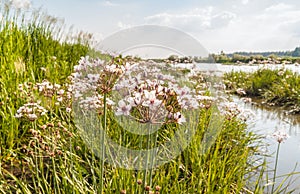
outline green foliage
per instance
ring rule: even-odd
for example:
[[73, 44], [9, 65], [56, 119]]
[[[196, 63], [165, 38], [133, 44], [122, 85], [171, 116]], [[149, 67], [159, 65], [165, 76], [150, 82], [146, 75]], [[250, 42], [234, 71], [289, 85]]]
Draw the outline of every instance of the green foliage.
[[6, 10], [0, 25], [0, 95], [1, 104], [0, 109], [0, 143], [8, 149], [11, 149], [18, 145], [18, 137], [22, 136], [23, 123], [16, 122], [14, 115], [18, 107], [22, 106], [24, 102], [24, 98], [20, 98], [20, 93], [18, 89], [18, 85], [25, 82], [29, 84], [41, 81], [45, 79], [58, 83], [63, 83], [73, 70], [73, 65], [77, 63], [81, 56], [86, 55], [89, 50], [89, 46], [79, 37], [69, 43], [53, 38], [58, 36], [58, 32], [54, 30], [54, 24], [36, 20], [36, 16], [32, 14], [32, 20], [26, 23], [24, 18], [29, 16], [22, 15], [18, 12], [12, 12], [7, 4], [2, 4], [0, 10]]
[[283, 69], [279, 69], [275, 70], [267, 69], [262, 68], [252, 73], [238, 72], [232, 72], [224, 74], [225, 83], [228, 89], [235, 91], [239, 88], [246, 90], [246, 95], [255, 97], [259, 97], [265, 99], [268, 103], [272, 105], [285, 106], [290, 108], [292, 113], [299, 113], [300, 107], [300, 75], [289, 70]]
[[[10, 13], [7, 7], [2, 9], [8, 10], [0, 27], [0, 64], [0, 193], [99, 193], [99, 182], [104, 182], [104, 193], [118, 193], [124, 189], [129, 193], [140, 193], [144, 186], [136, 183], [140, 172], [116, 168], [108, 164], [103, 167], [100, 160], [88, 148], [80, 135], [80, 130], [75, 126], [72, 115], [66, 110], [71, 105], [66, 102], [56, 105], [58, 95], [44, 96], [35, 88], [36, 84], [45, 80], [62, 85], [61, 88], [67, 91], [69, 82], [68, 77], [81, 56], [87, 55], [91, 50], [87, 44], [88, 41], [79, 36], [73, 39], [60, 39], [62, 31], [52, 19], [50, 23], [41, 21], [38, 16], [32, 16], [31, 22], [25, 23], [21, 15]], [[196, 135], [189, 147], [178, 157], [169, 163], [156, 169], [152, 176], [153, 184], [161, 187], [161, 193], [251, 193], [248, 189], [255, 188], [249, 178], [250, 174], [255, 171], [257, 167], [253, 161], [253, 157], [257, 150], [253, 145], [258, 139], [256, 135], [247, 132], [245, 123], [235, 118], [225, 121], [222, 125], [222, 130], [212, 147], [201, 156], [201, 142], [207, 129], [212, 109], [202, 109]], [[29, 101], [40, 101], [49, 111], [46, 115], [34, 121], [25, 120], [15, 118], [18, 108]], [[109, 135], [117, 142], [121, 142], [132, 147], [137, 147], [137, 137], [121, 129], [115, 122], [112, 113], [108, 112], [107, 126]], [[173, 127], [166, 127], [158, 141], [162, 141], [171, 136]], [[20, 88], [19, 84], [22, 84], [29, 88]], [[94, 50], [92, 54], [99, 55]]]

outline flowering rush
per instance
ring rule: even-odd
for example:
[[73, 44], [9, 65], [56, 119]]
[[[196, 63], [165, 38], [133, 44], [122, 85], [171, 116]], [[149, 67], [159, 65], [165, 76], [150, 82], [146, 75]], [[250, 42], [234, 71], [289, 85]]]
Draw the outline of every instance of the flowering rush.
[[[102, 60], [98, 59], [91, 59], [88, 57], [82, 57], [80, 60], [78, 65], [74, 66], [74, 72], [72, 75], [72, 88], [73, 96], [75, 100], [83, 110], [96, 110], [100, 113], [103, 106], [103, 94], [110, 93], [114, 85], [127, 68], [127, 64], [123, 65], [120, 65], [112, 63], [108, 63]], [[115, 104], [109, 99], [107, 99], [107, 104], [111, 105]]]
[[168, 87], [162, 85], [162, 82], [157, 80], [145, 80], [145, 81], [136, 86], [134, 90], [128, 92], [129, 94], [119, 101], [116, 111], [116, 115], [123, 115], [128, 116], [132, 118], [141, 123], [149, 123], [156, 124], [164, 122], [175, 122], [180, 124], [185, 122], [185, 118], [180, 112], [183, 106], [179, 104], [182, 102], [179, 97], [174, 90]]
[[91, 59], [88, 57], [82, 57], [78, 64], [74, 68], [72, 88], [74, 99], [81, 111], [90, 110], [96, 110], [100, 115], [104, 106], [103, 98], [104, 94], [108, 94], [106, 100], [109, 109], [113, 111], [116, 116], [126, 116], [138, 122], [143, 123], [159, 124], [164, 123], [177, 123], [181, 124], [187, 121], [183, 114], [184, 110], [191, 110], [205, 107], [204, 103], [211, 103], [215, 99], [210, 97], [199, 95], [195, 90], [185, 86], [181, 86], [171, 73], [175, 70], [166, 69], [160, 64], [142, 61], [138, 63], [127, 61], [121, 58], [116, 57], [111, 61], [107, 62], [99, 59]]
[[47, 110], [43, 107], [38, 104], [40, 103], [27, 103], [25, 104], [17, 110], [17, 112], [15, 116], [17, 118], [24, 118], [29, 120], [30, 121], [34, 121], [40, 117], [46, 114], [47, 112]]
[[275, 131], [272, 135], [272, 136], [278, 143], [282, 143], [283, 142], [289, 138], [289, 135], [283, 130], [279, 130]]
[[[177, 72], [171, 69], [167, 69], [159, 64], [148, 62], [141, 62], [141, 63], [133, 65], [125, 72], [123, 77], [116, 83], [114, 89], [121, 97], [117, 100], [116, 115], [120, 115], [127, 116], [141, 123], [161, 124], [162, 123], [177, 123], [181, 124], [187, 121], [183, 113], [189, 110], [201, 108], [205, 107], [203, 103], [211, 103], [214, 99], [207, 96], [198, 95], [195, 90], [185, 86], [181, 86], [177, 83], [180, 79], [176, 80], [174, 76]], [[165, 71], [169, 74], [164, 74]]]

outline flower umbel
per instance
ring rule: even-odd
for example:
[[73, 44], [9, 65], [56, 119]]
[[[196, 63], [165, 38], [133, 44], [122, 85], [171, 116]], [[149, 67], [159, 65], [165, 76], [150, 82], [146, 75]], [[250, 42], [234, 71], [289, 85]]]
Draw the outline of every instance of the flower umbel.
[[17, 118], [24, 118], [29, 120], [30, 121], [34, 121], [40, 117], [46, 114], [47, 112], [47, 110], [43, 107], [38, 104], [40, 103], [27, 103], [25, 104], [17, 110], [17, 112], [15, 116]]
[[282, 143], [283, 142], [289, 138], [289, 136], [285, 131], [281, 130], [279, 130], [275, 131], [272, 135], [272, 136], [278, 143]]

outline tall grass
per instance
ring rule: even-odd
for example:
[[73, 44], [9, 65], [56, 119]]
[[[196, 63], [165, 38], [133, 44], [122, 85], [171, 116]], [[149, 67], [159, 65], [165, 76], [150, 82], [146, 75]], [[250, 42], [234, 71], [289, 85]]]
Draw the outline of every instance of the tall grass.
[[[46, 160], [48, 165], [54, 162], [54, 160], [35, 157], [26, 159], [25, 150], [29, 143], [35, 144], [28, 134], [30, 128], [36, 129], [42, 123], [27, 123], [23, 121], [18, 121], [15, 116], [18, 107], [22, 106], [28, 98], [35, 98], [29, 93], [25, 94], [20, 92], [19, 88], [19, 84], [26, 83], [29, 85], [46, 79], [58, 83], [63, 83], [71, 73], [73, 64], [76, 63], [79, 57], [87, 54], [89, 47], [79, 36], [71, 41], [67, 42], [59, 38], [60, 36], [60, 29], [54, 29], [57, 27], [54, 19], [49, 21], [42, 19], [43, 14], [40, 15], [20, 12], [20, 10], [14, 10], [11, 6], [11, 2], [1, 2], [0, 8], [2, 16], [0, 27], [0, 46], [1, 50], [0, 55], [0, 120], [0, 178], [1, 182], [0, 190], [2, 193], [19, 192], [25, 193], [30, 192], [30, 188], [27, 183], [21, 180], [30, 178], [32, 182], [36, 182], [37, 177], [42, 178], [50, 171], [43, 172], [45, 163], [42, 162]], [[45, 124], [53, 123], [54, 116], [60, 112], [53, 113], [48, 115], [48, 119]], [[36, 178], [33, 175], [38, 168], [43, 175], [36, 174]], [[53, 172], [53, 177], [57, 176], [57, 172]], [[34, 186], [37, 188], [38, 184]]]
[[[71, 101], [67, 96], [68, 86], [72, 82], [68, 79], [81, 56], [85, 56], [90, 50], [86, 40], [79, 36], [75, 39], [65, 39], [62, 31], [54, 20], [47, 21], [35, 14], [30, 16], [15, 12], [7, 4], [1, 7], [1, 12], [4, 13], [0, 28], [0, 55], [1, 59], [0, 76], [0, 193], [99, 193], [101, 189], [105, 193], [141, 193], [145, 191], [145, 185], [138, 181], [142, 176], [136, 171], [116, 168], [101, 161], [86, 145], [74, 123], [72, 115], [69, 111]], [[160, 193], [253, 193], [250, 191], [256, 187], [249, 176], [259, 167], [254, 162], [254, 155], [257, 151], [257, 146], [253, 146], [257, 140], [257, 136], [246, 131], [246, 126], [244, 122], [235, 117], [226, 120], [222, 125], [222, 129], [209, 151], [200, 156], [202, 148], [201, 142], [207, 129], [212, 112], [211, 108], [207, 107], [201, 111], [196, 135], [186, 150], [170, 162], [153, 170], [151, 176], [152, 186], [147, 193], [155, 192]], [[46, 114], [34, 120], [15, 118], [18, 109], [28, 102], [38, 102], [48, 110]], [[121, 131], [113, 121], [113, 116], [108, 111], [107, 126], [109, 135], [119, 142], [135, 145], [134, 137]], [[161, 134], [161, 140], [171, 134]], [[59, 89], [64, 89], [64, 93], [58, 94]], [[63, 97], [62, 101], [57, 100]]]
[[270, 105], [284, 106], [290, 109], [290, 113], [300, 113], [300, 75], [291, 71], [284, 68], [274, 70], [263, 68], [256, 71], [252, 73], [240, 72], [232, 72], [224, 74], [225, 83], [229, 89], [236, 93], [240, 89], [244, 90], [246, 94], [239, 94], [245, 96], [262, 98]]

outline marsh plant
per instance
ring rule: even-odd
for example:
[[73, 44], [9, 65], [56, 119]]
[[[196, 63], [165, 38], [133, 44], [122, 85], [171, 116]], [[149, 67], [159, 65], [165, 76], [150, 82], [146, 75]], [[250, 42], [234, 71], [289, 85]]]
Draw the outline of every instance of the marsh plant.
[[[116, 57], [107, 62], [97, 59], [92, 59], [85, 57], [80, 60], [79, 65], [75, 66], [73, 76], [74, 108], [77, 118], [78, 126], [83, 129], [83, 134], [84, 138], [93, 149], [97, 150], [96, 153], [102, 160], [104, 169], [104, 161], [106, 160], [105, 147], [109, 148], [111, 153], [121, 149], [126, 149], [126, 147], [118, 148], [111, 145], [105, 145], [105, 135], [107, 132], [107, 115], [111, 115], [111, 119], [115, 121], [119, 121], [118, 125], [133, 134], [146, 135], [146, 150], [139, 153], [137, 149], [126, 155], [122, 151], [122, 157], [118, 153], [110, 157], [112, 164], [121, 164], [121, 167], [129, 169], [144, 169], [143, 185], [152, 187], [152, 168], [154, 168], [157, 158], [162, 161], [162, 157], [166, 157], [166, 152], [172, 152], [169, 148], [172, 144], [169, 145], [157, 156], [159, 149], [156, 148], [158, 143], [158, 129], [173, 130], [187, 121], [182, 111], [203, 108], [203, 96], [196, 94], [195, 90], [186, 86], [182, 87], [179, 86], [174, 76], [170, 74], [164, 75], [158, 64], [151, 63], [151, 69], [149, 64], [138, 64], [122, 63], [122, 57]], [[97, 123], [97, 118], [91, 116], [93, 110], [96, 115], [100, 115], [103, 123]], [[192, 123], [197, 123], [197, 117], [192, 118], [188, 117], [190, 124], [186, 126], [192, 127]], [[173, 156], [169, 154], [168, 158], [164, 158], [165, 162], [171, 160]], [[143, 141], [138, 142], [139, 149], [142, 149]], [[104, 129], [100, 134], [98, 133], [99, 127]], [[187, 136], [194, 134], [188, 134], [189, 130], [186, 130]], [[92, 128], [92, 122], [96, 127]], [[148, 65], [147, 71], [144, 69]], [[196, 122], [191, 121], [195, 118]], [[113, 114], [107, 114], [108, 111]]]
[[300, 99], [299, 98], [299, 93], [300, 79], [299, 74], [293, 72], [289, 70], [282, 66], [283, 67], [274, 70], [266, 67], [264, 67], [252, 73], [240, 72], [231, 72], [224, 75], [225, 83], [228, 89], [241, 96], [246, 97], [255, 97], [262, 98], [267, 105], [274, 106], [284, 106], [288, 108], [290, 114], [298, 114], [300, 109], [299, 106]]
[[[151, 62], [125, 60], [121, 57], [104, 55], [100, 53], [101, 59], [85, 58], [88, 52], [96, 52], [87, 45], [90, 40], [88, 35], [81, 33], [74, 37], [74, 33], [69, 33], [57, 19], [31, 9], [22, 12], [22, 7], [17, 8], [5, 0], [1, 6], [2, 19], [0, 26], [1, 51], [0, 82], [0, 193], [154, 193], [251, 193], [256, 183], [249, 178], [259, 168], [253, 161], [258, 149], [255, 143], [259, 140], [256, 135], [246, 130], [246, 124], [242, 116], [245, 111], [228, 104], [223, 99], [224, 109], [215, 104], [220, 101], [210, 88], [223, 88], [222, 84], [210, 82], [200, 72], [185, 80], [186, 72], [169, 68], [162, 68]], [[170, 139], [172, 143], [166, 144]]]

